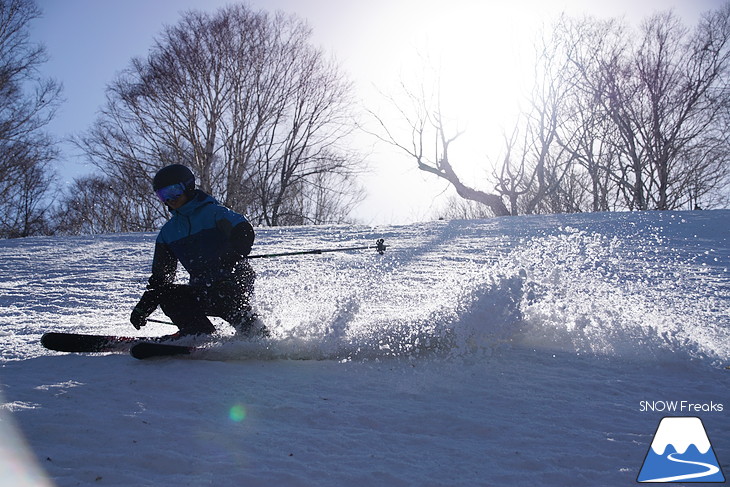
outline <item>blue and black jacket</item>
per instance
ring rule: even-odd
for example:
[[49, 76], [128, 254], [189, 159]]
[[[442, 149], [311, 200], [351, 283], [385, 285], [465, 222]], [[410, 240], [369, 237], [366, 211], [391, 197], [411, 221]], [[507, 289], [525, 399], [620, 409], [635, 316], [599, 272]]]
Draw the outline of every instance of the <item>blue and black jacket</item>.
[[198, 287], [211, 287], [223, 281], [239, 281], [253, 279], [253, 271], [245, 258], [250, 253], [255, 237], [254, 229], [245, 217], [225, 207], [208, 194], [198, 190], [186, 204], [176, 210], [172, 210], [172, 218], [163, 225], [157, 238], [152, 267], [152, 275], [149, 280], [149, 289], [164, 287], [174, 282], [178, 261], [190, 274], [190, 285]]

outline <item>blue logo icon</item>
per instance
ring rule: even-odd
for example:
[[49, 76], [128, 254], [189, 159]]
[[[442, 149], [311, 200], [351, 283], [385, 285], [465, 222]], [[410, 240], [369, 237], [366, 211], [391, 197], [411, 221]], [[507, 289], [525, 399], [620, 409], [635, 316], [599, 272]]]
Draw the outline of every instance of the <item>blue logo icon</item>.
[[720, 467], [701, 419], [697, 417], [665, 417], [660, 422], [637, 479], [637, 482], [683, 482], [687, 483], [696, 482], [725, 482], [725, 478]]

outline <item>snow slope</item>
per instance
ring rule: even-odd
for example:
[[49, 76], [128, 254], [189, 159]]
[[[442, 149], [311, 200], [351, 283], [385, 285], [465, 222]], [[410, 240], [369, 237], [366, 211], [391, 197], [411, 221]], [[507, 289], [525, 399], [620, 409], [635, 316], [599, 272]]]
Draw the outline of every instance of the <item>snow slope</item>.
[[726, 478], [730, 473], [730, 371], [724, 368], [730, 361], [730, 211], [570, 215], [443, 222], [374, 228], [341, 226], [259, 229], [254, 253], [370, 244], [382, 236], [390, 247], [383, 256], [368, 251], [254, 260], [258, 276], [255, 306], [273, 332], [272, 340], [258, 345], [231, 340], [231, 329], [220, 320], [222, 341], [193, 359], [135, 360], [125, 355], [78, 355], [49, 352], [38, 345], [43, 331], [161, 335], [174, 329], [157, 323], [137, 333], [126, 320], [148, 277], [154, 234], [0, 240], [0, 485], [353, 486], [469, 486], [482, 485], [613, 486], [634, 484], [662, 416], [700, 416]]

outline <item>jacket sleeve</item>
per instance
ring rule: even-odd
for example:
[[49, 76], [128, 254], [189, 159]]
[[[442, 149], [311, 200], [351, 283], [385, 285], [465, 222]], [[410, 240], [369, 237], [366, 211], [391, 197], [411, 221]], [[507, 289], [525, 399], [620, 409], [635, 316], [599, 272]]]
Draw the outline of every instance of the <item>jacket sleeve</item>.
[[255, 238], [255, 233], [252, 226], [248, 221], [244, 221], [232, 228], [231, 235], [231, 242], [234, 252], [241, 257], [245, 257], [249, 255], [251, 251]]
[[251, 251], [255, 238], [255, 233], [253, 228], [249, 221], [243, 216], [229, 210], [226, 210], [216, 222], [217, 227], [225, 234], [229, 242], [233, 260], [237, 261], [247, 256]]
[[154, 289], [164, 287], [174, 282], [177, 266], [177, 259], [172, 252], [167, 244], [158, 241], [155, 245], [155, 249], [152, 266], [152, 274], [148, 282], [148, 289]]

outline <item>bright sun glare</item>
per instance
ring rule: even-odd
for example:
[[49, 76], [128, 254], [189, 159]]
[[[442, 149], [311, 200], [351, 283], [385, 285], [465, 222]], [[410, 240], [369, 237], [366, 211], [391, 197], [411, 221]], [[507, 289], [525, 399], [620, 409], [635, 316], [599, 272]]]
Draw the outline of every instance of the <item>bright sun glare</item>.
[[[494, 167], [505, 155], [504, 135], [511, 136], [525, 103], [526, 96], [534, 80], [535, 42], [541, 29], [555, 20], [561, 11], [560, 0], [404, 0], [374, 0], [375, 7], [368, 11], [370, 25], [361, 38], [356, 65], [362, 79], [368, 80], [362, 94], [367, 107], [379, 115], [399, 143], [408, 146], [412, 139], [412, 129], [397, 108], [406, 110], [412, 106], [401, 84], [414, 94], [422, 90], [433, 90], [438, 81], [442, 113], [448, 124], [449, 136], [463, 130], [459, 139], [450, 146], [450, 161], [463, 183], [480, 190], [493, 191]], [[437, 216], [454, 191], [446, 181], [417, 169], [415, 161], [403, 152], [383, 143], [376, 144], [371, 162], [373, 174], [364, 180], [372, 185], [367, 208], [377, 208], [378, 216], [388, 222], [392, 207], [397, 209], [397, 222], [416, 221]], [[378, 123], [372, 122], [371, 128], [377, 132]], [[435, 142], [429, 155], [435, 154]], [[433, 137], [425, 141], [433, 144]]]
[[438, 91], [442, 110], [452, 132], [464, 130], [464, 134], [451, 148], [454, 164], [462, 173], [466, 182], [477, 185], [482, 184], [489, 168], [486, 160], [498, 158], [503, 145], [503, 132], [512, 132], [524, 94], [531, 82], [532, 46], [542, 16], [537, 10], [525, 11], [525, 2], [515, 7], [514, 2], [457, 0], [452, 2], [421, 1], [416, 5], [409, 3], [396, 3], [391, 12], [391, 37], [387, 47], [387, 60], [381, 68], [390, 79], [387, 85], [379, 87], [395, 98], [396, 102], [407, 104], [402, 91], [397, 85], [402, 82], [409, 90], [417, 91], [421, 89]]
[[487, 2], [482, 5], [472, 5], [467, 9], [431, 9], [423, 20], [422, 44], [440, 77], [442, 100], [446, 109], [456, 118], [469, 120], [500, 117], [510, 112], [518, 98], [524, 76], [522, 43], [516, 36], [519, 26], [513, 14], [507, 8], [491, 5]]

